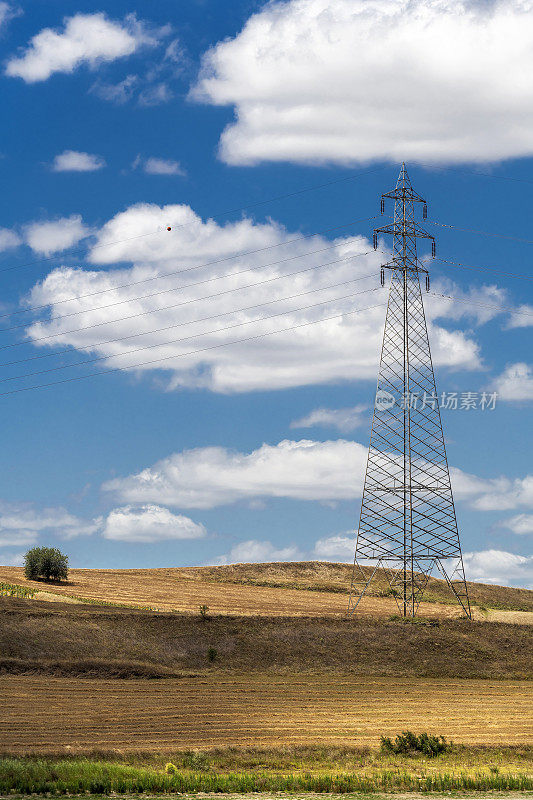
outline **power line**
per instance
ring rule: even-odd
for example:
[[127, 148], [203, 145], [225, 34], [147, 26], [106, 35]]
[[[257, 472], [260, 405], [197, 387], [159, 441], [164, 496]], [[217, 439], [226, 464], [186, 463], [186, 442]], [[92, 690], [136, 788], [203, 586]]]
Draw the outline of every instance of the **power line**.
[[[366, 170], [363, 174], [359, 172], [327, 182], [304, 187], [295, 191], [275, 196], [236, 208], [219, 212], [203, 217], [210, 220], [240, 212], [279, 200], [293, 197], [343, 182], [359, 178], [381, 171], [384, 167], [382, 166], [371, 170]], [[85, 252], [85, 248], [78, 248], [66, 250], [60, 253], [3, 269], [0, 269], [0, 273], [29, 267], [63, 258], [67, 256]], [[119, 240], [93, 245], [90, 250], [108, 247], [161, 233], [165, 230], [169, 231], [169, 227], [161, 226], [156, 230]], [[170, 226], [173, 230], [178, 230], [189, 226], [196, 221]]]
[[[207, 319], [213, 319], [218, 317], [225, 316], [230, 313], [236, 313], [246, 309], [234, 309], [234, 310], [204, 318], [183, 322], [176, 323], [160, 328], [143, 331], [115, 338], [101, 342], [84, 345], [76, 345], [75, 350], [91, 350], [109, 344], [125, 341], [131, 339], [158, 333], [188, 324], [192, 324]], [[62, 350], [32, 356], [7, 362], [0, 363], [0, 367], [5, 366], [10, 366], [35, 360], [52, 357], [72, 352], [71, 346]], [[363, 275], [346, 282], [352, 283], [369, 278], [375, 277], [374, 273]], [[269, 302], [281, 302], [289, 298], [279, 298]], [[318, 291], [332, 287], [318, 287], [311, 291]], [[18, 345], [27, 344], [24, 342], [15, 344]], [[40, 340], [38, 339], [33, 339], [32, 342]], [[196, 302], [196, 300], [191, 300], [190, 302]]]
[[[234, 287], [205, 296], [201, 297], [192, 298], [168, 305], [139, 312], [119, 318], [104, 321], [66, 331], [62, 331], [44, 336], [32, 338], [32, 342], [44, 341], [66, 335], [114, 324], [136, 318], [142, 317], [202, 301], [212, 299], [244, 289], [262, 285], [288, 276], [310, 271], [318, 268], [318, 266], [313, 266], [282, 276], [276, 276], [239, 287]], [[26, 344], [26, 342], [16, 342], [0, 346], [0, 350], [9, 349]], [[331, 264], [347, 261], [356, 257], [352, 256], [344, 259], [339, 259], [329, 262]], [[0, 331], [8, 331], [22, 327], [27, 327], [24, 325], [18, 325], [11, 328], [0, 329]], [[56, 322], [54, 317], [50, 322]], [[90, 313], [91, 309], [87, 309], [87, 313]], [[323, 264], [319, 266], [327, 266], [327, 264]]]
[[532, 184], [533, 181], [528, 179], [511, 177], [480, 172], [475, 170], [458, 169], [454, 167], [445, 167], [435, 164], [431, 164], [417, 161], [416, 165], [423, 167], [429, 170], [439, 170], [450, 174], [452, 169], [455, 174], [473, 175], [473, 176], [492, 179]]
[[[244, 251], [225, 257], [183, 269], [158, 274], [154, 276], [101, 290], [56, 301], [55, 305], [107, 293], [108, 292], [130, 287], [173, 276], [183, 274], [221, 263], [277, 248], [288, 244], [313, 238], [320, 235], [351, 226], [351, 225], [376, 219], [376, 215], [370, 217], [356, 220], [340, 225], [330, 227], [311, 234], [305, 235], [253, 250]], [[49, 307], [51, 303], [40, 305], [18, 310], [0, 315], [0, 318]], [[358, 238], [358, 233], [344, 240]], [[218, 279], [226, 276], [217, 276]], [[336, 246], [332, 243], [331, 247]], [[328, 247], [323, 249], [332, 249]]]
[[[222, 275], [218, 275], [188, 284], [182, 284], [140, 296], [130, 297], [104, 305], [83, 309], [54, 317], [53, 321], [85, 313], [96, 311], [139, 300], [147, 299], [167, 293], [182, 290], [218, 280], [229, 278], [269, 267], [286, 263], [330, 250], [336, 248], [336, 243], [326, 247], [272, 262], [251, 267]], [[69, 302], [88, 296], [83, 295], [76, 298], [71, 298], [67, 300], [52, 301], [43, 305], [31, 307], [14, 312], [0, 315], [0, 318], [56, 306], [60, 303]], [[301, 272], [369, 254], [374, 250], [370, 250], [355, 255], [307, 268]], [[24, 327], [31, 323], [25, 323], [0, 329], [0, 332], [12, 330]], [[298, 274], [298, 272], [292, 272], [268, 280], [280, 279], [291, 275]], [[109, 289], [105, 292], [114, 290]]]
[[496, 310], [502, 313], [508, 313], [533, 316], [533, 311], [528, 311], [507, 307], [487, 305], [474, 301], [469, 298], [461, 298], [429, 291], [429, 295], [435, 296], [456, 301], [470, 303], [468, 304], [479, 306], [484, 308]]
[[467, 232], [491, 237], [517, 241], [524, 243], [533, 243], [533, 240], [526, 239], [510, 235], [501, 234], [479, 230], [460, 227], [455, 225], [442, 223], [432, 220], [426, 220], [430, 223], [439, 227], [457, 230], [463, 232]]
[[[95, 377], [137, 368], [164, 361], [180, 358], [199, 353], [232, 345], [239, 344], [277, 334], [286, 332], [340, 318], [384, 306], [384, 302], [363, 308], [345, 312], [316, 320], [298, 324], [287, 328], [255, 335], [230, 342], [219, 343], [188, 352], [123, 367], [118, 367], [64, 379], [44, 384], [20, 388], [0, 393], [0, 397], [34, 390], [48, 388], [52, 386], [68, 383]], [[383, 287], [376, 287], [375, 292]]]
[[472, 265], [459, 262], [455, 262], [441, 258], [435, 260], [440, 263], [441, 262], [450, 266], [458, 267], [475, 270], [486, 271], [511, 277], [514, 277], [524, 279], [533, 279], [533, 275], [528, 275], [521, 273], [515, 273], [487, 266]]
[[[62, 370], [119, 357], [123, 357], [141, 351], [183, 342], [188, 340], [219, 333], [228, 330], [246, 325], [269, 320], [277, 317], [295, 313], [326, 304], [343, 300], [371, 292], [381, 290], [381, 286], [345, 295], [298, 308], [286, 310], [266, 317], [261, 317], [237, 323], [224, 327], [164, 342], [159, 342], [149, 345], [142, 346], [120, 354], [100, 356], [94, 358], [24, 374], [0, 379], [0, 383], [21, 379], [41, 374]], [[352, 280], [295, 294], [284, 298], [229, 311], [225, 313], [202, 318], [192, 322], [202, 322], [231, 314], [262, 307], [271, 304], [285, 301], [317, 292], [355, 282]], [[189, 322], [184, 322], [174, 327], [193, 324]]]

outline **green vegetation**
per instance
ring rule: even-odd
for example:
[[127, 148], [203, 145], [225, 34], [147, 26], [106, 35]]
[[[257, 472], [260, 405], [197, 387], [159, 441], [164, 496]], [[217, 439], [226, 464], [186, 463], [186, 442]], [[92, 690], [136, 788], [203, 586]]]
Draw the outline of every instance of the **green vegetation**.
[[210, 607], [205, 604], [201, 604], [203, 605], [200, 605], [199, 610], [200, 616], [202, 620], [206, 620], [208, 617], [209, 608]]
[[35, 590], [31, 588], [9, 583], [0, 582], [0, 596], [6, 596], [22, 598], [33, 598], [35, 594]]
[[452, 744], [447, 742], [445, 737], [432, 735], [426, 733], [416, 734], [411, 731], [407, 730], [396, 736], [394, 741], [388, 737], [382, 736], [380, 740], [382, 751], [386, 753], [403, 754], [409, 755], [419, 753], [421, 753], [429, 757], [435, 757], [452, 749]]
[[39, 579], [59, 581], [63, 579], [67, 580], [68, 576], [68, 557], [56, 548], [44, 547], [34, 547], [25, 553], [24, 566], [24, 573], [26, 578], [30, 580], [37, 580]]
[[427, 772], [420, 767], [414, 772], [398, 766], [372, 771], [317, 772], [299, 771], [282, 774], [265, 770], [240, 772], [217, 773], [204, 766], [180, 769], [172, 761], [160, 766], [144, 766], [118, 761], [71, 758], [57, 760], [41, 758], [5, 758], [0, 760], [0, 794], [90, 794], [187, 793], [313, 792], [342, 794], [358, 792], [369, 793], [384, 791], [448, 792], [469, 790], [524, 791], [533, 789], [533, 777], [524, 772], [514, 774], [495, 772], [487, 768], [476, 771], [469, 769], [460, 772], [442, 771]]

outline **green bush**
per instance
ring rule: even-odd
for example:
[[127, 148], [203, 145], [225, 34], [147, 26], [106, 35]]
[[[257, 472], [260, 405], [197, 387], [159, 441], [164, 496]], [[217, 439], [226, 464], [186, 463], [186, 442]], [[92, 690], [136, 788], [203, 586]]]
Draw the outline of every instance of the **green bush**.
[[207, 655], [209, 662], [212, 662], [216, 661], [218, 655], [217, 650], [213, 647], [209, 647], [208, 652], [207, 650]]
[[27, 579], [35, 580], [39, 579], [50, 580], [59, 580], [68, 578], [68, 556], [60, 552], [57, 548], [43, 547], [34, 547], [27, 552], [25, 556], [24, 567], [24, 574]]
[[408, 730], [396, 736], [394, 742], [388, 737], [382, 736], [380, 740], [382, 752], [387, 753], [411, 755], [409, 754], [421, 753], [429, 757], [434, 757], [438, 755], [449, 751], [452, 745], [446, 741], [445, 737], [431, 735], [427, 733], [422, 733], [418, 735]]

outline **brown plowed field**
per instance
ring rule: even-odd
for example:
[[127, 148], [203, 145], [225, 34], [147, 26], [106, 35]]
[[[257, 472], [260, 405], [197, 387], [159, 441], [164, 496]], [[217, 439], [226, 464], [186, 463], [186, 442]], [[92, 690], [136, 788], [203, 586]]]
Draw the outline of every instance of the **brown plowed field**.
[[517, 681], [370, 678], [315, 675], [283, 677], [259, 674], [189, 677], [161, 681], [107, 680], [5, 676], [0, 678], [2, 701], [1, 750], [14, 753], [106, 750], [139, 751], [169, 751], [183, 748], [237, 745], [244, 746], [266, 746], [315, 743], [377, 745], [380, 735], [394, 735], [404, 728], [440, 733], [457, 742], [502, 745], [531, 743], [533, 739], [533, 683]]

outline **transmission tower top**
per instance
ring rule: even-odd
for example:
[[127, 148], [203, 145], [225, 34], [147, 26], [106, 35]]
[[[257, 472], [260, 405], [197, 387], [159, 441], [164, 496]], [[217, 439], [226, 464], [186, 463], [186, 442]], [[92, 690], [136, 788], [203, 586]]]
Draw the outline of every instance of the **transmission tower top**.
[[[421, 227], [415, 219], [415, 203], [422, 204], [422, 218], [427, 219], [427, 204], [424, 198], [415, 192], [410, 181], [405, 164], [402, 164], [395, 189], [381, 195], [381, 213], [385, 214], [386, 199], [394, 200], [394, 216], [392, 224], [379, 227], [375, 229], [373, 239], [374, 249], [378, 249], [378, 235], [390, 235], [394, 236], [392, 259], [382, 266], [382, 285], [384, 281], [384, 269], [404, 270], [429, 274], [428, 271], [418, 259], [416, 239], [425, 239], [431, 242], [431, 251], [433, 259], [436, 254], [435, 238]], [[429, 281], [426, 281], [426, 288], [429, 289]]]

